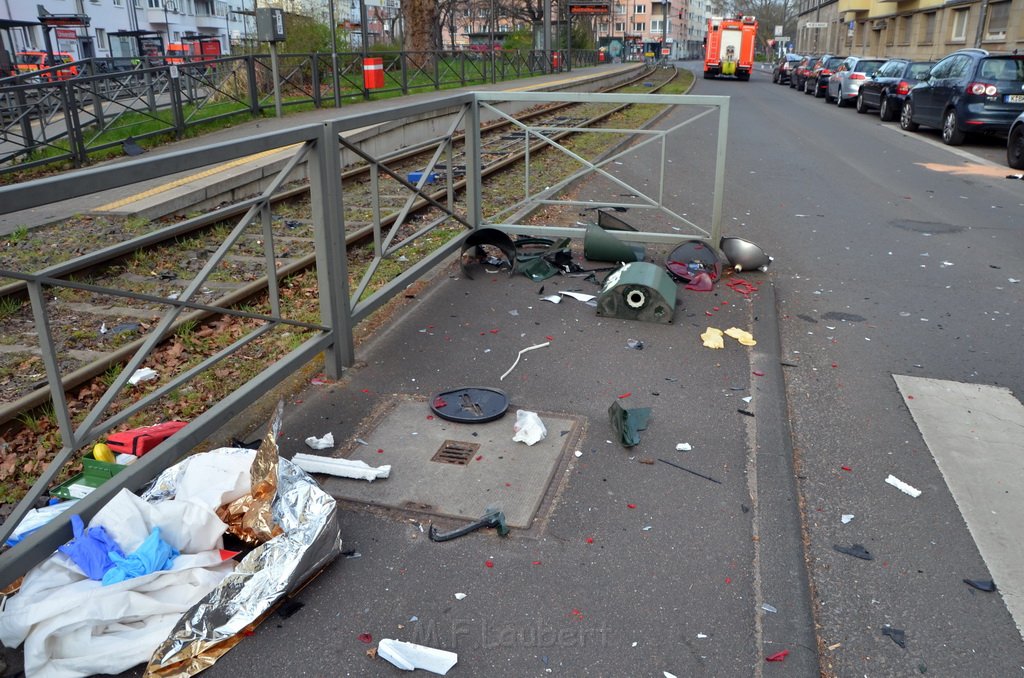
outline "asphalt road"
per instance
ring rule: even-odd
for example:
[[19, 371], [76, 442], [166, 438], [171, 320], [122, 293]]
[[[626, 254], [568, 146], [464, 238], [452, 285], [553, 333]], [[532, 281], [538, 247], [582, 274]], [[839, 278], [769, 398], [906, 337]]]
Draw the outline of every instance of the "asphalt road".
[[[824, 669], [837, 676], [1020, 675], [1024, 661], [1022, 638], [999, 597], [970, 590], [961, 578], [986, 578], [986, 565], [891, 376], [898, 374], [1009, 387], [1019, 398], [1024, 391], [1024, 362], [1019, 355], [1024, 286], [1008, 280], [1024, 278], [1024, 182], [1010, 180], [998, 142], [985, 141], [953, 150], [942, 145], [935, 133], [909, 134], [877, 118], [827, 104], [770, 82], [770, 74], [756, 74], [750, 83], [699, 81], [694, 93], [732, 95], [728, 179], [741, 187], [727, 201], [727, 218], [776, 256], [772, 269], [782, 333], [782, 358], [800, 366], [786, 369], [786, 388], [799, 472]], [[835, 552], [832, 545], [862, 543], [876, 556], [870, 563]], [[882, 482], [890, 472], [924, 491], [916, 500]], [[906, 631], [905, 650], [879, 632], [886, 623]], [[848, 525], [840, 521], [842, 513], [856, 516]]]

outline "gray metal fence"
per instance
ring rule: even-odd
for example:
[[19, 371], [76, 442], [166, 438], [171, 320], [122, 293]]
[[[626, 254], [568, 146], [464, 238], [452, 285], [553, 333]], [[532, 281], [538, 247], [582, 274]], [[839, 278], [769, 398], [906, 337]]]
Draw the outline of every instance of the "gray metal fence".
[[[269, 55], [245, 55], [167, 64], [135, 64], [123, 59], [95, 59], [74, 63], [78, 76], [60, 80], [58, 73], [67, 73], [68, 65], [0, 81], [0, 175], [61, 161], [80, 168], [113, 149], [151, 137], [182, 138], [190, 128], [225, 118], [260, 116], [275, 110], [273, 73]], [[364, 83], [361, 53], [280, 54], [278, 77], [283, 108], [337, 106], [353, 102], [539, 75], [553, 70], [542, 51], [508, 51], [487, 55], [457, 51], [440, 52], [380, 52], [367, 55], [383, 59], [385, 86], [369, 90]], [[573, 51], [574, 68], [597, 64], [596, 51]], [[563, 59], [555, 70], [566, 69]]]
[[[86, 521], [121, 489], [137, 490], [278, 384], [321, 355], [328, 375], [335, 378], [354, 361], [353, 326], [459, 251], [465, 238], [480, 227], [502, 228], [508, 232], [583, 238], [584, 229], [564, 224], [526, 224], [523, 219], [532, 209], [546, 205], [591, 205], [560, 193], [582, 179], [610, 182], [619, 198], [615, 206], [643, 211], [648, 230], [629, 233], [630, 241], [667, 245], [690, 237], [716, 243], [720, 234], [729, 98], [671, 95], [495, 92], [464, 94], [418, 104], [394, 107], [191, 150], [131, 160], [0, 189], [0, 214], [26, 209], [275, 150], [290, 152], [289, 160], [271, 184], [256, 197], [180, 294], [170, 298], [98, 286], [67, 274], [82, 261], [67, 262], [39, 271], [0, 270], [0, 284], [18, 280], [26, 284], [62, 445], [54, 460], [0, 529], [0, 539], [5, 539], [74, 455], [136, 414], [159, 404], [268, 332], [303, 330], [309, 338], [191, 421], [187, 427], [86, 496], [72, 509]], [[144, 302], [166, 309], [143, 343], [89, 411], [71, 409], [64, 392], [59, 343], [50, 328], [56, 294], [67, 289]], [[309, 173], [319, 310], [318, 322], [301, 321], [284, 312], [279, 293], [278, 245], [271, 227], [271, 198], [298, 163], [305, 163]], [[693, 112], [656, 129], [589, 129], [627, 139], [600, 159], [581, 158], [555, 139], [571, 126], [519, 121], [501, 103], [512, 100], [516, 110], [549, 102], [662, 104]], [[522, 197], [512, 207], [493, 208], [481, 180], [481, 119], [504, 116], [523, 131], [523, 141], [564, 153], [578, 162], [578, 170], [552, 185], [525, 184]], [[434, 153], [422, 174], [452, 172], [451, 155], [456, 144], [465, 155], [465, 201], [432, 199], [424, 177], [415, 185], [389, 168], [388, 153], [359, 148], [345, 133], [384, 123], [432, 116], [448, 116], [444, 132], [421, 145]], [[199, 364], [163, 376], [160, 383], [114, 408], [130, 377], [147, 360], [185, 314], [196, 311], [246, 317], [255, 327]], [[372, 168], [372, 182], [387, 174], [407, 191], [407, 201], [395, 223], [383, 227], [380, 203], [374, 203], [372, 262], [362, 279], [350, 286], [342, 198], [346, 185], [341, 170], [341, 155], [357, 155]], [[267, 302], [257, 310], [199, 303], [194, 298], [247, 229], [259, 235], [268, 284]], [[0, 587], [10, 583], [71, 537], [68, 512], [0, 555]], [[435, 232], [441, 225], [454, 226], [455, 236], [449, 236], [370, 293], [365, 283], [385, 261], [398, 259], [410, 243]], [[708, 144], [703, 166], [695, 167], [692, 194], [674, 197], [665, 184], [666, 162], [698, 144]], [[414, 201], [427, 199], [437, 215], [432, 221], [401, 229]], [[692, 205], [700, 194], [708, 200], [701, 219]], [[694, 130], [696, 124], [717, 114], [717, 123]], [[661, 216], [673, 227], [652, 231]], [[530, 176], [531, 155], [528, 149], [525, 173]]]

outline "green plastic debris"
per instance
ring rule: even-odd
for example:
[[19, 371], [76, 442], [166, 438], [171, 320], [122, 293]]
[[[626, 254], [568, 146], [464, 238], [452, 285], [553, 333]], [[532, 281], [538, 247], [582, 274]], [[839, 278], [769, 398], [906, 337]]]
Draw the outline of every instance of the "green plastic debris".
[[623, 266], [608, 276], [598, 297], [597, 304], [597, 314], [601, 316], [668, 324], [672, 322], [676, 300], [676, 285], [663, 269], [651, 263], [633, 262]]
[[619, 437], [621, 444], [626, 447], [633, 447], [640, 442], [640, 431], [646, 430], [651, 412], [651, 408], [635, 408], [629, 409], [623, 408], [617, 399], [608, 409], [611, 425]]
[[645, 257], [645, 251], [643, 247], [638, 245], [634, 246], [626, 243], [605, 230], [592, 224], [587, 226], [584, 241], [584, 255], [587, 260], [613, 262], [629, 262], [642, 261]]

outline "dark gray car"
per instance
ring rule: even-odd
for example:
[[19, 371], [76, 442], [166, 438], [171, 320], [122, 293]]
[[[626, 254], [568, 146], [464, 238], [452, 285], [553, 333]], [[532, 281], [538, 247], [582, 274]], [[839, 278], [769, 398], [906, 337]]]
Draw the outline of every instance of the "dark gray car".
[[907, 59], [895, 58], [888, 61], [872, 74], [861, 86], [857, 94], [856, 109], [860, 114], [878, 109], [881, 120], [889, 122], [897, 120], [904, 100], [914, 85], [928, 78], [930, 70], [934, 65], [935, 61], [912, 61]]

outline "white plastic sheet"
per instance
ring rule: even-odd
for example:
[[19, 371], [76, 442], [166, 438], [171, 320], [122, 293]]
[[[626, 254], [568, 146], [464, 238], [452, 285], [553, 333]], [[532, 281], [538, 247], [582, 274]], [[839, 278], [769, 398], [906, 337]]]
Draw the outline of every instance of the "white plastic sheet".
[[407, 671], [422, 669], [444, 676], [458, 661], [457, 653], [392, 639], [382, 639], [378, 645], [377, 652], [378, 656], [388, 661], [398, 668]]
[[531, 446], [546, 437], [547, 432], [546, 428], [538, 414], [531, 411], [517, 410], [514, 431], [513, 441], [518, 442], [523, 442], [529, 446]]

